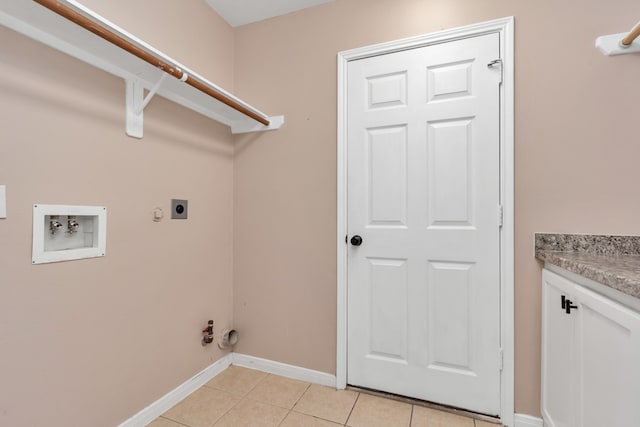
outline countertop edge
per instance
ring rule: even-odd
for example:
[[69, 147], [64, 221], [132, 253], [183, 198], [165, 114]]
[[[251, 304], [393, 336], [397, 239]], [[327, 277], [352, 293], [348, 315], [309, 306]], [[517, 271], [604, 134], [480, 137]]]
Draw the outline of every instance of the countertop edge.
[[536, 259], [549, 263], [573, 273], [594, 281], [625, 294], [636, 298], [640, 298], [640, 281], [627, 278], [616, 273], [606, 266], [607, 260], [612, 258], [612, 256], [600, 255], [594, 256], [594, 258], [601, 258], [602, 265], [595, 265], [591, 262], [573, 259], [581, 253], [570, 251], [552, 251], [536, 249], [535, 254]]

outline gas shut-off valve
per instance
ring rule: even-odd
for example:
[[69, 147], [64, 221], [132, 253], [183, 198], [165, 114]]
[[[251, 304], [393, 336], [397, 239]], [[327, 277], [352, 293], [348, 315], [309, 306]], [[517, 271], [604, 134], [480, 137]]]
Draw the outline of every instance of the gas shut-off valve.
[[214, 338], [213, 333], [213, 326], [214, 322], [213, 320], [209, 320], [208, 322], [208, 326], [202, 331], [203, 335], [202, 340], [202, 346], [205, 346], [212, 343]]

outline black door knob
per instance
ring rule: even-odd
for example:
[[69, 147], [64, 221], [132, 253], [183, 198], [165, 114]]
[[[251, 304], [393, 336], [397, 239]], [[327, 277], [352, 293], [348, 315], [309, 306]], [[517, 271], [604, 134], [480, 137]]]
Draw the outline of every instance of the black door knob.
[[350, 240], [350, 243], [354, 246], [359, 246], [361, 245], [363, 241], [362, 237], [358, 235], [354, 235]]

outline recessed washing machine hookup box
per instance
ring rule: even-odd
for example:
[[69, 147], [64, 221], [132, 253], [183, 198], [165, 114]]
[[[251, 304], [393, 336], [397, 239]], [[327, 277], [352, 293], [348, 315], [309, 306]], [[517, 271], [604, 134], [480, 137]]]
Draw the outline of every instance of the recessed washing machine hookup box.
[[96, 206], [75, 206], [34, 204], [33, 209], [33, 240], [32, 263], [37, 264], [81, 259], [99, 257], [106, 256], [106, 224], [107, 212], [106, 207]]

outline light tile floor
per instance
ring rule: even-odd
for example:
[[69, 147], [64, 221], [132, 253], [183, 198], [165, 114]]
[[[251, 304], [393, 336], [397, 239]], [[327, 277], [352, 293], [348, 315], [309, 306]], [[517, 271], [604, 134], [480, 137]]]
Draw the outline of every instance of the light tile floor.
[[499, 425], [433, 409], [349, 390], [338, 390], [236, 366], [231, 366], [181, 402], [152, 422], [148, 427], [333, 427], [340, 426], [357, 427], [495, 427]]

